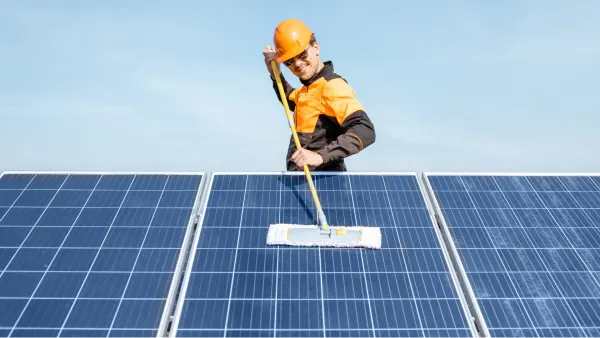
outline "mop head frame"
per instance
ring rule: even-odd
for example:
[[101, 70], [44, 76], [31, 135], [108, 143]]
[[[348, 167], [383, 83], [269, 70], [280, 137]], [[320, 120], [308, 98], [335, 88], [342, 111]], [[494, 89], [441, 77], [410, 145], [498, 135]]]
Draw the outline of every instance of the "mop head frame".
[[346, 248], [359, 247], [377, 249], [381, 248], [381, 233], [380, 229], [376, 227], [354, 226], [347, 227], [341, 226], [329, 226], [329, 230], [322, 230], [319, 226], [313, 225], [289, 224], [271, 224], [267, 236], [267, 245], [274, 245], [300, 246], [317, 247], [335, 247]]

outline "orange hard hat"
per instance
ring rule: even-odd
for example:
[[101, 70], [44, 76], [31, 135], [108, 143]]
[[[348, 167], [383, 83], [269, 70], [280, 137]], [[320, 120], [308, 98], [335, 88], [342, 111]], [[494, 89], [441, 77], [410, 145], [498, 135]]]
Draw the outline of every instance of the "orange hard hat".
[[288, 19], [283, 21], [276, 27], [274, 35], [274, 43], [276, 51], [277, 62], [281, 63], [303, 52], [308, 46], [313, 33], [302, 21], [295, 19]]

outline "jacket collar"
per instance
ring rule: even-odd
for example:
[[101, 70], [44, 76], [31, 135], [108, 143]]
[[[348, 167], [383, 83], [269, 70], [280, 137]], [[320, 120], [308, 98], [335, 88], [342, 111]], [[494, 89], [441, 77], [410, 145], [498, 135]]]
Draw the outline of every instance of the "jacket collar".
[[300, 78], [300, 82], [305, 86], [309, 86], [320, 78], [324, 76], [325, 74], [329, 74], [333, 73], [334, 69], [334, 67], [332, 61], [325, 61], [324, 63], [324, 67], [311, 78], [307, 80], [301, 80]]

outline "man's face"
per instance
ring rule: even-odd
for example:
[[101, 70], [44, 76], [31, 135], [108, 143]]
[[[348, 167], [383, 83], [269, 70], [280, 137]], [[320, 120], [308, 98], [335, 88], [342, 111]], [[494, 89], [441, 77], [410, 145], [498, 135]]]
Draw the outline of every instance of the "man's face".
[[305, 51], [293, 58], [284, 63], [296, 77], [297, 76], [303, 80], [307, 80], [311, 78], [316, 72], [318, 68], [319, 64], [319, 58], [317, 55], [319, 48], [318, 44], [314, 42], [314, 45], [308, 47]]

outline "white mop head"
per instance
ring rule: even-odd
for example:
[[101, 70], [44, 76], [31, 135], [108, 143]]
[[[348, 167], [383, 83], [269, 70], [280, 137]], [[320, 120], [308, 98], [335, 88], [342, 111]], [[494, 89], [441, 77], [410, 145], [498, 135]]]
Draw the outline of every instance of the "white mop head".
[[[328, 226], [332, 233], [331, 237], [325, 236], [318, 226], [312, 225], [288, 224], [271, 224], [267, 236], [267, 244], [272, 245], [307, 246], [349, 247], [360, 247], [377, 249], [381, 248], [381, 233], [379, 228], [375, 227], [353, 226], [349, 227], [333, 226]], [[346, 235], [335, 235], [338, 229], [345, 230]], [[293, 229], [307, 230], [307, 231], [298, 232], [298, 235], [293, 235]], [[288, 232], [291, 228], [292, 232]]]

